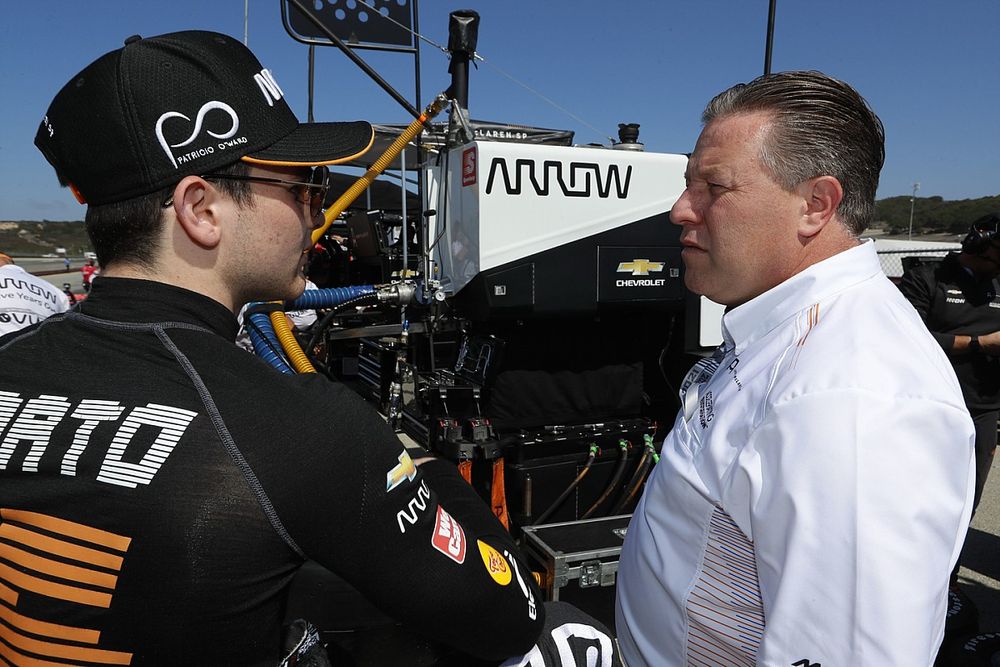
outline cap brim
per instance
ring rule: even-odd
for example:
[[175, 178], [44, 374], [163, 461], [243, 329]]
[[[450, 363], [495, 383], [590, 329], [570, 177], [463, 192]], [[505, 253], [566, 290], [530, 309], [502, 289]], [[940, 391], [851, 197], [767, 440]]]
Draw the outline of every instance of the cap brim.
[[330, 165], [344, 163], [360, 157], [371, 148], [374, 138], [374, 131], [370, 124], [364, 121], [348, 122], [307, 123], [301, 124], [288, 135], [266, 148], [244, 156], [242, 160], [252, 163], [287, 166], [312, 165]]

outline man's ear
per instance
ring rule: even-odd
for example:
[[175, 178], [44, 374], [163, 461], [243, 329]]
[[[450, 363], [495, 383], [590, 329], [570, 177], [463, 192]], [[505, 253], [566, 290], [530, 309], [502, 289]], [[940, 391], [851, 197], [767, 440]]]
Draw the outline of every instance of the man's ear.
[[798, 233], [805, 237], [812, 237], [819, 233], [835, 216], [840, 203], [843, 198], [843, 189], [837, 178], [827, 175], [810, 178], [801, 184], [798, 189], [804, 199], [805, 207], [804, 214], [799, 225]]
[[221, 219], [220, 212], [221, 197], [218, 191], [205, 180], [197, 176], [187, 176], [178, 183], [174, 190], [172, 207], [179, 225], [191, 241], [202, 248], [213, 248], [219, 243], [221, 231]]

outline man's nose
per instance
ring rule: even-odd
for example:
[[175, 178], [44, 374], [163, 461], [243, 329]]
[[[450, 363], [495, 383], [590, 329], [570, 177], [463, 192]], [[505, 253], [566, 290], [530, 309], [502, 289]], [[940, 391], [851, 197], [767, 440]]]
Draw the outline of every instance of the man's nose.
[[686, 189], [671, 208], [669, 215], [672, 223], [678, 225], [690, 224], [696, 222], [696, 218], [689, 191]]

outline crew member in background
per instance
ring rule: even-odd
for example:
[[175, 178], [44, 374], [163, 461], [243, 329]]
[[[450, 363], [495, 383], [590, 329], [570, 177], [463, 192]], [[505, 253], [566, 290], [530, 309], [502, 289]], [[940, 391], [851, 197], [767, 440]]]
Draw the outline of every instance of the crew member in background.
[[318, 635], [300, 623], [282, 646], [282, 622], [291, 581], [307, 558], [341, 576], [389, 615], [427, 637], [481, 658], [498, 660], [530, 650], [543, 630], [544, 612], [539, 591], [510, 536], [449, 461], [412, 459], [382, 418], [350, 389], [317, 375], [284, 375], [235, 346], [236, 313], [247, 301], [295, 299], [304, 288], [303, 268], [328, 184], [327, 165], [355, 159], [370, 147], [374, 134], [368, 122], [299, 124], [274, 77], [236, 38], [191, 30], [142, 40], [136, 35], [71, 78], [46, 111], [34, 141], [61, 178], [87, 204], [86, 227], [104, 273], [76, 309], [0, 340], [0, 504], [5, 550], [0, 553], [0, 591], [14, 619], [3, 640], [47, 655], [105, 664], [266, 665], [307, 661]]
[[617, 632], [627, 665], [931, 665], [944, 635], [949, 570], [958, 558], [972, 506], [974, 430], [952, 367], [913, 309], [882, 272], [872, 242], [861, 243], [857, 237], [870, 224], [884, 151], [883, 124], [853, 88], [818, 72], [784, 72], [737, 85], [712, 99], [703, 115], [704, 127], [686, 169], [686, 188], [671, 211], [671, 221], [681, 227], [686, 287], [725, 306], [722, 347], [692, 369], [680, 388], [682, 406], [628, 529], [618, 570]]
[[987, 480], [997, 442], [997, 430], [1000, 413], [1000, 267], [1000, 214], [992, 213], [973, 222], [959, 252], [948, 254], [942, 261], [919, 263], [905, 272], [900, 285], [903, 294], [913, 305], [953, 365], [975, 426], [976, 479], [973, 512], [978, 505]]
[[20, 329], [40, 321], [54, 314], [64, 312], [69, 309], [70, 305], [66, 295], [50, 283], [29, 273], [15, 263], [10, 256], [0, 252], [0, 336]]
[[85, 264], [81, 268], [83, 290], [89, 293], [94, 278], [95, 278], [99, 271], [93, 259], [88, 259]]
[[[285, 311], [285, 315], [289, 323], [290, 328], [301, 344], [302, 338], [319, 319], [315, 309], [304, 309], [293, 311]], [[237, 315], [239, 327], [235, 343], [241, 348], [253, 354], [254, 350], [247, 327], [246, 312], [248, 306], [244, 305]], [[305, 282], [305, 290], [314, 290], [318, 289], [317, 285], [307, 278]]]

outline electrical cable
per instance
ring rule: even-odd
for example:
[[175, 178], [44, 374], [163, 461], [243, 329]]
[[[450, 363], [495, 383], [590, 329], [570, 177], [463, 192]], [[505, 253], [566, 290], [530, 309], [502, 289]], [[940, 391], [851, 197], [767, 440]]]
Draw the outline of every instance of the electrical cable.
[[[441, 228], [434, 240], [427, 248], [428, 255], [433, 250], [441, 239], [445, 232], [447, 227], [448, 194], [450, 189], [449, 179], [443, 178], [439, 191], [438, 200], [445, 205], [439, 206], [434, 210], [440, 211], [441, 224]], [[441, 174], [448, 174], [449, 152], [438, 153], [437, 160], [437, 166], [441, 168]], [[443, 158], [444, 164], [442, 168], [441, 162]]]
[[643, 486], [645, 480], [653, 466], [658, 462], [659, 458], [653, 445], [653, 437], [647, 434], [643, 434], [644, 446], [644, 450], [635, 474], [627, 487], [628, 490], [621, 500], [617, 503], [612, 513], [619, 514], [632, 500]]
[[392, 23], [415, 36], [419, 39], [436, 48], [445, 54], [449, 54], [448, 48], [426, 37], [407, 26], [397, 21], [387, 14], [382, 14], [379, 9], [364, 0], [355, 0], [360, 4], [366, 6], [383, 19]]
[[643, 452], [632, 476], [629, 481], [625, 486], [622, 496], [615, 504], [610, 513], [612, 515], [620, 514], [622, 510], [634, 496], [641, 484], [651, 460], [649, 448], [644, 447]]
[[544, 511], [531, 525], [537, 525], [541, 524], [555, 512], [569, 496], [587, 474], [590, 470], [599, 450], [595, 444], [591, 444], [587, 460], [583, 467], [576, 477], [549, 508]]
[[628, 448], [629, 444], [626, 440], [622, 439], [619, 442], [619, 448], [621, 452], [621, 457], [615, 469], [611, 480], [602, 494], [580, 518], [581, 520], [589, 518], [610, 496], [617, 486], [623, 474], [627, 461]]
[[561, 112], [605, 138], [609, 139], [612, 144], [617, 143], [615, 139], [589, 123], [575, 114], [521, 81], [504, 71], [494, 64], [475, 53], [476, 59], [481, 61], [493, 68], [500, 74], [538, 97]]
[[[609, 139], [613, 145], [616, 140], [567, 109], [552, 100], [530, 86], [514, 77], [497, 66], [478, 53], [472, 53], [473, 62], [479, 61], [489, 65], [501, 75], [538, 97], [545, 102], [596, 133]], [[375, 7], [362, 0], [356, 0], [360, 4], [366, 6], [383, 19], [391, 22], [444, 53], [451, 56], [447, 48], [418, 33], [411, 28], [382, 13]]]
[[378, 302], [378, 297], [376, 293], [372, 292], [358, 296], [336, 305], [332, 308], [313, 326], [312, 333], [305, 349], [309, 355], [321, 338], [325, 330], [329, 325], [333, 318], [345, 310], [362, 305], [367, 305]]

